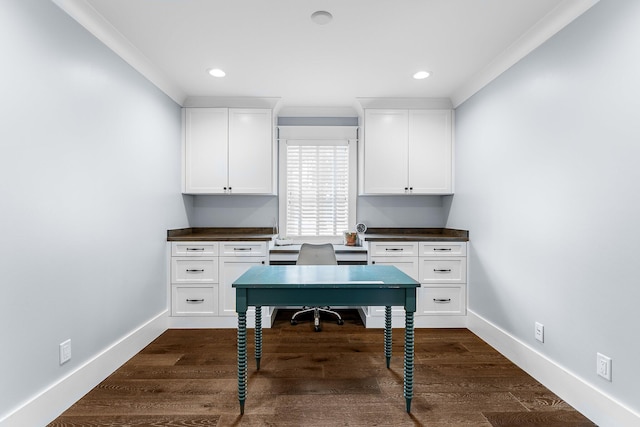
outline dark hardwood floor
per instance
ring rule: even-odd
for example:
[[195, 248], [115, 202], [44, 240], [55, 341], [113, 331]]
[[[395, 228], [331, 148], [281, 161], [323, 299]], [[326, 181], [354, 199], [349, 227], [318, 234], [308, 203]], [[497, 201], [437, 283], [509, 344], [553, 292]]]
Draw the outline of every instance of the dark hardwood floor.
[[264, 329], [261, 371], [256, 371], [253, 356], [253, 330], [249, 331], [249, 356], [248, 393], [244, 415], [240, 417], [237, 396], [236, 331], [231, 329], [168, 330], [60, 416], [50, 426], [419, 426], [528, 426], [561, 427], [594, 426], [591, 422], [531, 377], [466, 329], [416, 329], [414, 392], [411, 414], [406, 414], [403, 393], [403, 329], [394, 329], [392, 368], [386, 369], [382, 329], [365, 329], [355, 311], [345, 311], [345, 325], [339, 326], [327, 319], [323, 321], [323, 332], [315, 333], [311, 323], [288, 324], [292, 311], [280, 311], [273, 329]]

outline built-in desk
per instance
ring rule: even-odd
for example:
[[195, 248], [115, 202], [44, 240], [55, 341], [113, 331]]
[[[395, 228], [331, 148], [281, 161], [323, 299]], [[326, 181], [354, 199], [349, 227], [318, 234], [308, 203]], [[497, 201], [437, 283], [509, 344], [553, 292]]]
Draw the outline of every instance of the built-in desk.
[[[366, 246], [348, 246], [335, 244], [334, 247], [338, 263], [342, 265], [363, 265], [368, 263], [368, 254]], [[269, 251], [269, 261], [271, 265], [292, 265], [296, 262], [301, 245], [293, 245], [277, 246], [272, 244]]]

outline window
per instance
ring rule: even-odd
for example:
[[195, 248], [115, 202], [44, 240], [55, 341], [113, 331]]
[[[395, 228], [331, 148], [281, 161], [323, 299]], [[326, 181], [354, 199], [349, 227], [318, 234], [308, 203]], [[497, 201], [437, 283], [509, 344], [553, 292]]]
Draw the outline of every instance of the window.
[[355, 224], [356, 176], [356, 141], [347, 139], [284, 139], [280, 138], [280, 234], [297, 242], [312, 242], [317, 241], [341, 243], [343, 238], [343, 232], [353, 228]]

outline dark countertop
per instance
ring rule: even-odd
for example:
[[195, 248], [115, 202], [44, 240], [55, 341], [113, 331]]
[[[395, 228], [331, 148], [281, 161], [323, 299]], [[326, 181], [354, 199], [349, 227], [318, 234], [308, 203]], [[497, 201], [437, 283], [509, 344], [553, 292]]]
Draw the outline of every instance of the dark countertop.
[[[272, 241], [275, 237], [272, 227], [197, 227], [171, 230], [167, 230], [167, 241]], [[469, 241], [469, 231], [444, 228], [370, 228], [360, 237], [367, 241]]]
[[199, 227], [197, 228], [189, 228], [170, 230], [167, 231], [167, 241], [270, 241], [275, 237], [271, 227], [213, 227]]
[[460, 241], [465, 242], [469, 240], [469, 232], [466, 230], [462, 230], [443, 228], [368, 228], [366, 232], [361, 236], [366, 241]]

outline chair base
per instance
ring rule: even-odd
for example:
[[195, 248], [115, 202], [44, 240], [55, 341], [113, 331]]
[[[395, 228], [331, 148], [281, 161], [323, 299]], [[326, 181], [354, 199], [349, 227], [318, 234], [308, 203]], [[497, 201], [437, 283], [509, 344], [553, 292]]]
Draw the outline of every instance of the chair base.
[[330, 307], [308, 307], [304, 306], [303, 309], [295, 313], [292, 317], [290, 321], [292, 325], [296, 325], [298, 322], [296, 319], [297, 316], [310, 312], [314, 312], [314, 328], [316, 332], [321, 331], [320, 322], [320, 312], [331, 314], [337, 317], [337, 324], [341, 326], [344, 322], [339, 313], [334, 311], [330, 310]]

